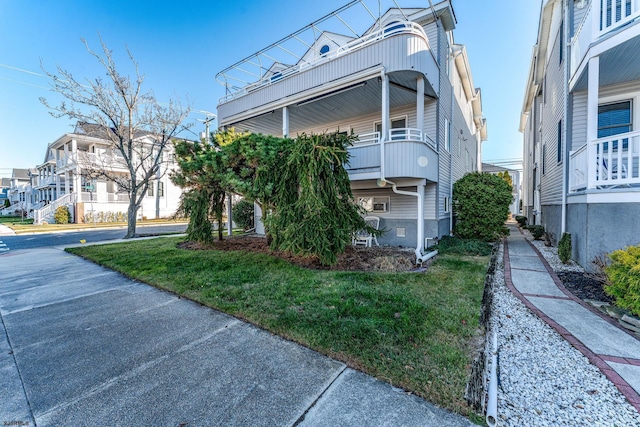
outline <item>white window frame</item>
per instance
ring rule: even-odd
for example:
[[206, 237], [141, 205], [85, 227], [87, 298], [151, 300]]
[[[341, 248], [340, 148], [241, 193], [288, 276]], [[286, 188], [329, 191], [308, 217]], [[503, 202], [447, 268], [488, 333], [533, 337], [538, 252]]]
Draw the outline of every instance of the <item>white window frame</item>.
[[[363, 197], [358, 197], [357, 201], [358, 205], [362, 207], [366, 212], [373, 213], [390, 213], [390, 196], [361, 196]], [[383, 205], [384, 207], [382, 208], [378, 205]]]

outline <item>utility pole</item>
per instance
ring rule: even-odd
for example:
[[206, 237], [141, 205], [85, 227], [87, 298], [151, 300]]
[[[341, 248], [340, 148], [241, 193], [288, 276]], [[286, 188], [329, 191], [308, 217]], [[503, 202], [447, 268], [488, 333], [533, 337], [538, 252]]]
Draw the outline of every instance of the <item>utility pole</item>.
[[209, 128], [209, 123], [216, 119], [217, 118], [216, 114], [206, 111], [199, 111], [204, 114], [205, 114], [206, 118], [204, 119], [197, 119], [200, 121], [204, 123], [205, 125], [205, 132], [204, 136], [205, 142], [209, 142], [209, 135], [210, 137]]

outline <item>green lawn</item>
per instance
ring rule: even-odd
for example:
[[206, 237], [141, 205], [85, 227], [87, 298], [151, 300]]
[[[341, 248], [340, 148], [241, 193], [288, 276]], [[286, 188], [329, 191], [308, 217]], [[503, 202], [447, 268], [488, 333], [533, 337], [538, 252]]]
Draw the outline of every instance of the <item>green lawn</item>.
[[175, 248], [182, 238], [163, 238], [152, 240], [68, 249], [72, 253], [80, 255], [142, 281], [192, 299], [255, 324], [272, 332], [342, 361], [355, 368], [419, 395], [443, 407], [474, 418], [463, 397], [472, 356], [469, 343], [477, 333], [484, 278], [489, 257], [439, 256], [426, 273], [367, 273], [306, 270], [274, 257], [246, 252], [191, 251]]
[[0, 224], [5, 224], [3, 225], [11, 226], [15, 224], [23, 224], [27, 225], [33, 223], [33, 219], [27, 218], [25, 217], [24, 219], [19, 216], [0, 216]]

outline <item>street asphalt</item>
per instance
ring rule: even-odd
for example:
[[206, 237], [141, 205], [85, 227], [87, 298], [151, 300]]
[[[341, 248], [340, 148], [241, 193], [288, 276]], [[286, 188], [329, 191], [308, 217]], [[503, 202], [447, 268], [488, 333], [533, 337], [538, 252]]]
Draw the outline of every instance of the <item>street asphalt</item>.
[[10, 251], [0, 256], [0, 313], [2, 321], [0, 335], [0, 421], [7, 425], [70, 426], [470, 426], [468, 420], [308, 349], [229, 316], [138, 282], [69, 254], [57, 247]]

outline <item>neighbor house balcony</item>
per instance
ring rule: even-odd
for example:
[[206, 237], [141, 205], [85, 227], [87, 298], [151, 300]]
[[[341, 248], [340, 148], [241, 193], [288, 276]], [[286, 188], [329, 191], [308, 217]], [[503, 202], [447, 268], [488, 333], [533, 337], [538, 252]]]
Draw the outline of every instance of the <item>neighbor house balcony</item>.
[[99, 169], [111, 171], [115, 170], [122, 171], [128, 171], [126, 163], [123, 157], [119, 155], [109, 155], [105, 153], [92, 153], [84, 151], [78, 151], [75, 153], [70, 153], [65, 156], [63, 156], [57, 160], [57, 170], [60, 172], [78, 167], [85, 168]]
[[[382, 143], [380, 132], [359, 135], [358, 139], [349, 150], [350, 156], [349, 163], [346, 168], [352, 180], [374, 179], [381, 178], [383, 173], [385, 178], [423, 178], [434, 182], [438, 182], [438, 156], [435, 143], [426, 133], [418, 129], [408, 128], [396, 128], [389, 131], [386, 139]], [[381, 159], [384, 159], [384, 168], [381, 164]]]
[[605, 190], [613, 188], [623, 188], [640, 187], [640, 131], [636, 131], [602, 138], [593, 141], [570, 153], [569, 191], [573, 193], [588, 190]]
[[128, 204], [130, 200], [129, 194], [125, 193], [114, 193], [92, 192], [80, 192], [80, 201], [87, 203], [121, 203]]
[[[639, 56], [635, 54], [640, 47], [640, 42], [637, 36], [640, 32], [640, 0], [590, 0], [587, 9], [571, 40], [571, 75], [572, 89], [586, 89], [586, 71], [588, 67], [589, 57], [600, 56], [601, 75], [607, 80], [601, 82], [602, 86], [636, 78], [634, 71], [640, 64], [636, 59]], [[630, 72], [634, 76], [627, 76]]]

